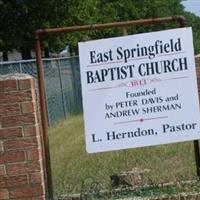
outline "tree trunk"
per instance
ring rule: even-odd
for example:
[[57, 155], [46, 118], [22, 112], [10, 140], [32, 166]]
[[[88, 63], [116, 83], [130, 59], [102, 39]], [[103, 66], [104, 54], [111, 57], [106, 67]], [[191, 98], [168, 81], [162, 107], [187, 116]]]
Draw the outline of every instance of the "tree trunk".
[[3, 61], [8, 61], [8, 51], [3, 51]]
[[48, 46], [44, 48], [44, 54], [45, 58], [49, 58], [50, 57], [49, 54], [49, 50]]
[[26, 47], [21, 47], [21, 56], [23, 60], [31, 59], [32, 58], [31, 55], [31, 49], [30, 49]]

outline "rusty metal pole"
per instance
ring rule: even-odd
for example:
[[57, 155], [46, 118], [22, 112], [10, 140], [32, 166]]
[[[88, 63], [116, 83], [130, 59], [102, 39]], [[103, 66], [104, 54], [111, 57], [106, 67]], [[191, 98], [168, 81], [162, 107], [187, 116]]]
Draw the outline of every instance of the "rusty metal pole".
[[48, 131], [48, 123], [46, 106], [45, 95], [45, 87], [43, 75], [43, 67], [41, 55], [40, 35], [41, 33], [40, 31], [36, 31], [35, 36], [35, 47], [36, 57], [37, 67], [38, 81], [40, 100], [40, 111], [42, 120], [42, 127], [44, 146], [45, 162], [44, 162], [46, 169], [46, 181], [48, 196], [48, 200], [53, 200], [53, 191], [52, 178], [51, 171], [49, 146]]
[[[195, 157], [196, 167], [196, 172], [198, 177], [200, 177], [200, 151], [199, 142], [198, 140], [194, 140], [193, 142], [194, 150]], [[186, 24], [186, 20], [182, 21], [183, 20], [179, 21], [180, 28], [181, 27], [185, 27], [187, 23]]]
[[[199, 142], [198, 140], [194, 140], [193, 142], [194, 150], [195, 157], [196, 167], [196, 172], [198, 177], [200, 177], [200, 151]], [[180, 18], [176, 21], [178, 22], [180, 27], [185, 27], [187, 23], [185, 18], [185, 20], [180, 20]]]
[[143, 25], [141, 26], [153, 24], [170, 23], [176, 23], [180, 25], [180, 26], [184, 26], [186, 21], [184, 16], [174, 16], [172, 17], [154, 18], [137, 20], [125, 21], [119, 22], [115, 22], [102, 24], [84, 25], [80, 26], [76, 26], [57, 28], [55, 28], [41, 29], [37, 31], [41, 33], [39, 34], [46, 34], [65, 33], [79, 32], [84, 31], [99, 30], [111, 28], [117, 28], [133, 26], [138, 25]]
[[196, 166], [197, 176], [200, 177], [200, 153], [199, 142], [200, 141], [196, 140], [194, 142], [194, 148], [195, 156]]

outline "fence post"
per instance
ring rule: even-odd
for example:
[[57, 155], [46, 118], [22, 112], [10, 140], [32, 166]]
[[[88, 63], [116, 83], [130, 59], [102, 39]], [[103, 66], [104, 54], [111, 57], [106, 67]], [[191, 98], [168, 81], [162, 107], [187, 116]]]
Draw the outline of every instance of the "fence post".
[[66, 120], [66, 115], [65, 100], [63, 90], [62, 80], [60, 66], [60, 61], [58, 58], [57, 63], [59, 75], [60, 87], [61, 91], [61, 95], [63, 108], [64, 117]]
[[19, 64], [20, 73], [22, 73], [22, 65], [20, 61]]

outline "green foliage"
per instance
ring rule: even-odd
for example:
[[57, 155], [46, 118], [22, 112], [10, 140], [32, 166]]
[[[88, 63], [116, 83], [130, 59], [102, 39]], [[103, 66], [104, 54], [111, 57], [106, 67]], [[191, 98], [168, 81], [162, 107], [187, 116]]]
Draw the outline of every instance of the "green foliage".
[[185, 12], [184, 15], [186, 17], [187, 21], [187, 25], [192, 27], [193, 31], [194, 45], [195, 49], [195, 53], [198, 54], [200, 53], [200, 18], [191, 13], [187, 12]]
[[[161, 17], [179, 15], [185, 15], [188, 21], [188, 24], [193, 27], [196, 53], [200, 53], [200, 39], [199, 35], [200, 31], [200, 18], [190, 13], [185, 12], [180, 0], [151, 0], [153, 1], [145, 0], [114, 0], [116, 1], [108, 0], [47, 0], [42, 1], [38, 0], [33, 1], [27, 0], [0, 0], [0, 24], [1, 28], [0, 37], [0, 51], [5, 51], [13, 49], [33, 49], [34, 41], [34, 30], [41, 28], [58, 27], [102, 23], [117, 21], [121, 21]], [[81, 40], [82, 41], [107, 37], [122, 35], [122, 30], [116, 29], [109, 29], [101, 31], [95, 31], [93, 30], [85, 32], [69, 34], [64, 34], [56, 38], [51, 36], [47, 37], [43, 43], [43, 47], [48, 47], [52, 51], [57, 51], [62, 49], [66, 45], [70, 45], [71, 51], [77, 53], [77, 42]], [[148, 26], [128, 28], [128, 33], [133, 34], [141, 32], [146, 32], [176, 27], [169, 24], [163, 24], [165, 25]]]

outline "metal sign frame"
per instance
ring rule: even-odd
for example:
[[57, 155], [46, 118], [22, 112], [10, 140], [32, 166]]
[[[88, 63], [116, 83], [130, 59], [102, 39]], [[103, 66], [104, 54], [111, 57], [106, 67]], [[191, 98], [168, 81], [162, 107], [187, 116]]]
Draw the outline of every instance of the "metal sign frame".
[[[51, 171], [50, 154], [49, 150], [48, 127], [48, 120], [46, 107], [45, 92], [45, 86], [43, 74], [43, 67], [41, 51], [41, 37], [51, 34], [55, 34], [79, 32], [86, 31], [99, 30], [111, 28], [125, 28], [131, 26], [140, 25], [142, 26], [147, 25], [167, 23], [174, 23], [181, 27], [186, 26], [186, 20], [184, 16], [171, 16], [173, 17], [156, 18], [137, 20], [117, 22], [101, 24], [88, 25], [78, 26], [65, 27], [61, 28], [39, 29], [35, 31], [35, 47], [37, 67], [38, 78], [38, 82], [40, 98], [41, 116], [43, 136], [45, 158], [44, 163], [46, 168], [47, 194], [49, 200], [53, 200], [53, 193], [52, 178]], [[200, 176], [200, 153], [199, 144], [198, 140], [194, 140], [194, 147], [196, 164], [197, 176]]]

